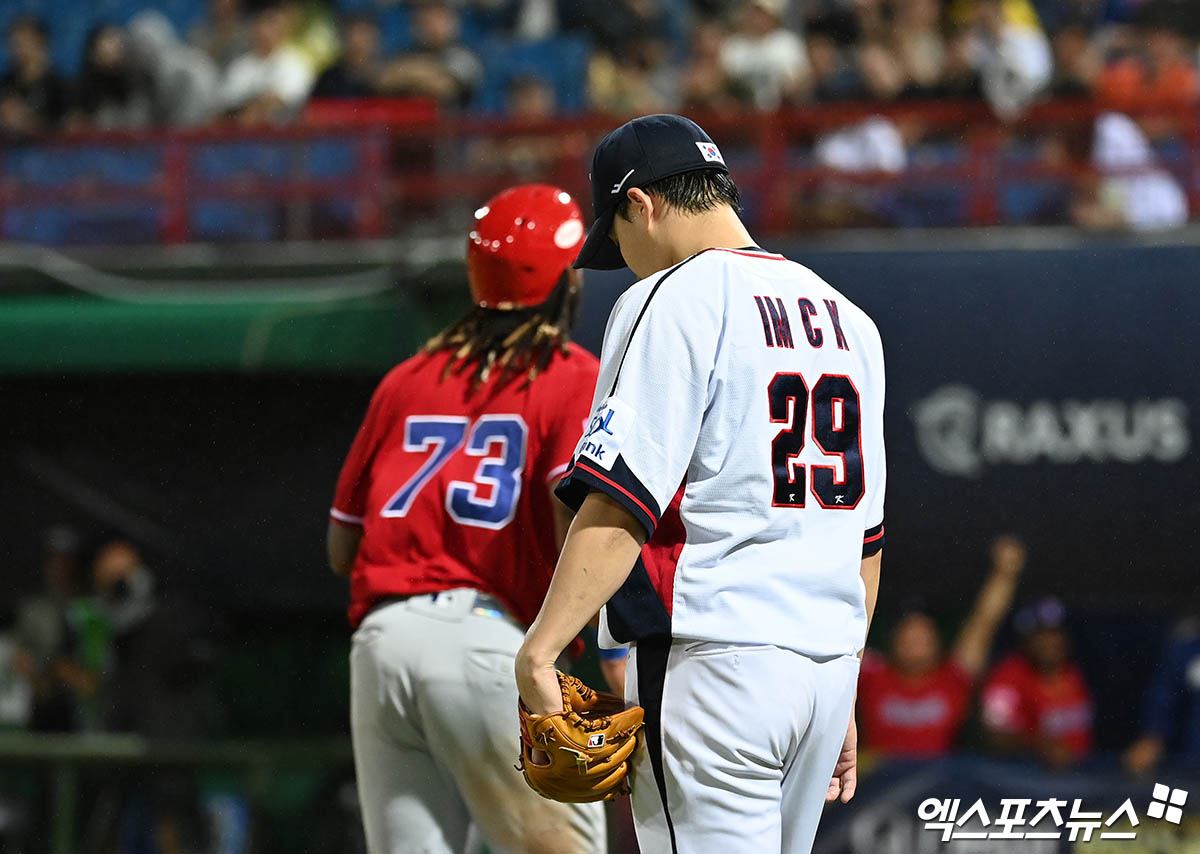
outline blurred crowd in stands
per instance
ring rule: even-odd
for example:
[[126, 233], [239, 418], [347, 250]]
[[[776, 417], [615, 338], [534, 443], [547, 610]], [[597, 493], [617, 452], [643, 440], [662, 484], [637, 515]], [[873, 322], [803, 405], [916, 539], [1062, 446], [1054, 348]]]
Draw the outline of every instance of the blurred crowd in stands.
[[[1089, 758], [1093, 751], [1096, 701], [1076, 657], [1068, 614], [1062, 602], [1052, 597], [1036, 599], [1017, 609], [1010, 619], [1017, 647], [996, 659], [994, 639], [1010, 615], [1027, 558], [1024, 544], [1009, 535], [993, 542], [990, 568], [974, 605], [947, 649], [943, 644], [936, 619], [916, 600], [903, 601], [884, 650], [868, 649], [863, 660], [857, 705], [860, 745], [877, 755], [932, 759], [969, 746], [1004, 757], [1036, 758], [1051, 769], [1063, 770]], [[1142, 733], [1122, 754], [1126, 771], [1139, 776], [1150, 772], [1166, 756], [1188, 763], [1200, 763], [1200, 623], [1190, 617], [1174, 626], [1144, 698]]]
[[[1036, 100], [1049, 97], [1090, 98], [1120, 112], [1143, 108], [1177, 109], [1196, 103], [1200, 9], [1195, 0], [698, 0], [460, 0], [417, 0], [346, 7], [296, 0], [214, 0], [209, 0], [202, 16], [183, 33], [151, 4], [124, 22], [97, 21], [87, 37], [77, 76], [70, 80], [56, 68], [50, 51], [51, 21], [19, 14], [8, 25], [9, 66], [0, 84], [0, 126], [11, 135], [63, 129], [135, 129], [155, 125], [193, 126], [221, 119], [250, 123], [288, 119], [310, 98], [424, 97], [451, 111], [477, 109], [480, 85], [500, 74], [507, 94], [500, 109], [521, 115], [554, 115], [565, 107], [556, 102], [564, 87], [583, 90], [586, 108], [622, 115], [664, 111], [772, 110], [785, 105], [837, 102], [984, 98], [999, 116], [1014, 118]], [[488, 44], [543, 44], [579, 36], [592, 47], [576, 81], [561, 82], [562, 68], [487, 67]]]
[[[184, 740], [211, 735], [217, 708], [209, 678], [214, 652], [213, 623], [188, 599], [163, 590], [135, 544], [120, 536], [100, 536], [86, 543], [72, 527], [58, 524], [45, 533], [41, 588], [19, 599], [11, 628], [0, 636], [0, 729], [48, 733], [131, 733], [151, 738]], [[120, 840], [119, 850], [184, 851], [181, 840], [202, 823], [197, 812], [199, 801], [192, 776], [182, 771], [159, 771], [151, 783], [113, 776], [90, 795], [88, 844]], [[37, 809], [29, 799], [9, 792], [12, 779], [0, 780], [0, 841], [21, 851], [20, 840], [50, 819], [30, 812]], [[219, 800], [205, 806], [209, 812], [223, 808]]]
[[[25, 13], [8, 18], [8, 67], [0, 81], [0, 140], [37, 139], [56, 132], [259, 126], [317, 117], [319, 109], [357, 110], [370, 99], [421, 103], [446, 114], [497, 116], [528, 124], [533, 133], [503, 135], [470, 148], [469, 168], [484, 174], [508, 173], [525, 180], [545, 179], [556, 165], [583, 159], [591, 141], [576, 131], [554, 132], [554, 118], [591, 111], [619, 116], [680, 110], [702, 117], [830, 104], [858, 104], [858, 116], [807, 141], [813, 164], [831, 175], [884, 175], [950, 162], [964, 150], [963, 127], [932, 126], [917, 113], [893, 115], [879, 106], [940, 103], [984, 103], [1031, 151], [1025, 161], [1070, 182], [1067, 190], [1014, 189], [1019, 222], [1071, 223], [1092, 228], [1158, 229], [1179, 226], [1189, 220], [1187, 152], [1197, 146], [1190, 110], [1198, 103], [1200, 0], [615, 0], [603, 3], [568, 0], [192, 0], [196, 15], [173, 18], [137, 0], [123, 21], [92, 20], [74, 76], [63, 73], [50, 21]], [[824, 182], [798, 205], [793, 218], [810, 226], [924, 225], [946, 202], [863, 192], [863, 188]], [[1052, 99], [1090, 106], [1098, 116], [1027, 128], [1017, 121], [1033, 104]]]
[[[968, 746], [1002, 756], [1037, 757], [1057, 769], [1087, 758], [1094, 748], [1095, 701], [1073, 650], [1071, 620], [1063, 603], [1052, 596], [1034, 599], [1013, 610], [1027, 560], [1025, 545], [1013, 536], [1001, 536], [992, 543], [990, 565], [974, 603], [950, 645], [943, 644], [938, 619], [917, 597], [883, 608], [891, 623], [887, 636], [874, 629], [862, 666], [857, 709], [862, 746], [876, 755], [934, 758]], [[10, 631], [0, 636], [0, 726], [43, 732], [132, 732], [151, 737], [189, 738], [210, 734], [214, 726], [205, 678], [213, 657], [213, 625], [190, 602], [162, 592], [136, 546], [122, 538], [101, 537], [87, 552], [73, 529], [56, 525], [45, 534], [42, 589], [21, 598]], [[1151, 770], [1169, 748], [1172, 758], [1200, 762], [1200, 622], [1190, 617], [1174, 626], [1146, 691], [1143, 733], [1125, 754], [1127, 768], [1137, 774]], [[995, 640], [1008, 623], [1015, 648], [997, 657]]]
[[7, 692], [0, 700], [3, 723], [42, 732], [130, 732], [159, 737], [189, 737], [205, 732], [212, 709], [204, 698], [202, 674], [212, 659], [212, 632], [190, 602], [162, 591], [136, 545], [121, 537], [100, 537], [88, 544], [69, 526], [55, 526], [46, 533], [42, 571], [43, 588], [20, 599], [6, 650], [6, 671], [17, 678], [5, 682]]
[[[1163, 762], [1200, 763], [1200, 622], [1185, 619], [1171, 630], [1144, 695], [1095, 692], [1087, 684], [1088, 650], [1075, 650], [1076, 623], [1058, 599], [1038, 597], [1016, 608], [1027, 559], [1025, 545], [1008, 535], [993, 542], [990, 565], [974, 603], [949, 645], [942, 643], [943, 620], [916, 598], [885, 605], [863, 660], [857, 704], [860, 745], [868, 758], [935, 759], [966, 751], [1039, 763], [1056, 772], [1086, 764], [1095, 755], [1097, 711], [1107, 704], [1144, 706], [1140, 735], [1120, 754], [1125, 771], [1140, 778]], [[11, 625], [0, 636], [0, 729], [49, 733], [129, 733], [176, 742], [214, 737], [217, 693], [211, 678], [215, 654], [214, 621], [197, 603], [163, 589], [136, 546], [122, 537], [104, 536], [86, 544], [72, 528], [52, 527], [44, 538], [41, 588], [19, 598]], [[195, 772], [159, 770], [148, 776], [106, 774], [91, 786], [86, 799], [88, 850], [105, 850], [105, 839], [122, 851], [243, 851], [250, 822], [244, 795], [229, 786], [202, 793]], [[33, 814], [46, 807], [0, 778], [0, 842], [22, 839], [50, 817]], [[310, 685], [312, 661], [293, 651], [300, 683]], [[256, 695], [253, 702], [271, 710], [280, 699]], [[352, 806], [333, 812], [355, 819]], [[207, 837], [208, 847], [187, 847]], [[996, 643], [1006, 632], [1012, 643]]]

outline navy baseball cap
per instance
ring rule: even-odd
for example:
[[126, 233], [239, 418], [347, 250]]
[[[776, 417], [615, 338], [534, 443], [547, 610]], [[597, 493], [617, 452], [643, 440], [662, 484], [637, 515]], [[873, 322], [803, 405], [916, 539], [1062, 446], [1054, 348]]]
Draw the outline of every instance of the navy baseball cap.
[[627, 266], [618, 248], [609, 238], [614, 212], [630, 187], [641, 187], [658, 180], [700, 169], [716, 169], [727, 173], [728, 169], [720, 152], [706, 132], [691, 120], [679, 115], [660, 114], [637, 118], [609, 133], [596, 147], [590, 172], [594, 219], [584, 244], [574, 264], [575, 268], [604, 270], [621, 268]]
[[1043, 629], [1056, 629], [1061, 628], [1066, 624], [1067, 614], [1065, 607], [1061, 601], [1055, 597], [1044, 597], [1024, 607], [1017, 612], [1013, 620], [1013, 624], [1018, 634], [1024, 637]]

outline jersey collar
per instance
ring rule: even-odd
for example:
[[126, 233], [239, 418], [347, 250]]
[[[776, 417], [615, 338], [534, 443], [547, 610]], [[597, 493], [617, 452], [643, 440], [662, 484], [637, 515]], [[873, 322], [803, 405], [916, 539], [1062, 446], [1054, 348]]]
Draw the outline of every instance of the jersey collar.
[[755, 245], [751, 245], [745, 247], [733, 248], [713, 247], [718, 251], [728, 252], [741, 255], [757, 256], [768, 259], [783, 260], [785, 256], [767, 251]]

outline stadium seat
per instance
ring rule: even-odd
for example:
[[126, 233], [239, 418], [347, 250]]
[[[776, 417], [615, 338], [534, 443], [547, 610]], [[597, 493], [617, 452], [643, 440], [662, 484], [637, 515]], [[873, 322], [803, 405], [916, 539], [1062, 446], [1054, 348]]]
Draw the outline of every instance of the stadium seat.
[[554, 88], [558, 110], [563, 113], [577, 113], [586, 109], [586, 94], [585, 90], [587, 67], [590, 56], [590, 45], [585, 38], [574, 36], [565, 36], [534, 42], [507, 42], [492, 40], [485, 42], [480, 50], [486, 69], [484, 80], [475, 100], [475, 107], [483, 112], [494, 113], [504, 112], [506, 104], [508, 83], [516, 77], [529, 76], [543, 80]]
[[279, 180], [287, 178], [291, 170], [290, 157], [292, 145], [286, 142], [255, 141], [251, 142], [216, 142], [203, 145], [197, 148], [192, 159], [194, 178], [204, 181], [226, 181], [241, 178], [274, 179]]
[[106, 182], [127, 186], [144, 186], [152, 182], [159, 174], [161, 159], [157, 146], [122, 146], [118, 147], [100, 147], [93, 149], [82, 149], [80, 163], [84, 170], [79, 177], [93, 176]]
[[33, 146], [35, 147], [12, 148], [5, 152], [4, 161], [5, 179], [14, 184], [37, 187], [55, 187], [69, 184], [73, 176], [70, 168], [70, 158], [58, 158], [56, 149]]
[[71, 0], [46, 0], [40, 13], [50, 26], [51, 47], [55, 68], [62, 73], [71, 76], [78, 73], [82, 64], [82, 56], [88, 32], [97, 24], [107, 19], [80, 10], [80, 4]]
[[147, 184], [156, 178], [159, 173], [161, 160], [160, 152], [155, 145], [107, 147], [46, 147], [34, 146], [10, 149], [5, 156], [5, 173], [10, 182], [30, 187], [62, 187], [77, 182], [139, 186]]
[[39, 207], [25, 206], [20, 208], [6, 211], [3, 220], [3, 239], [7, 241], [33, 243], [44, 245], [60, 245], [64, 242], [66, 211], [63, 207]]
[[929, 167], [945, 167], [963, 164], [968, 154], [966, 147], [960, 143], [941, 141], [923, 141], [912, 146], [908, 153], [908, 161], [910, 166]]
[[162, 210], [160, 205], [148, 202], [114, 203], [110, 202], [96, 205], [72, 205], [65, 219], [63, 239], [66, 244], [111, 245], [130, 245], [154, 243], [161, 239]]
[[304, 147], [305, 157], [305, 170], [307, 177], [319, 180], [350, 177], [356, 173], [358, 164], [357, 147], [353, 141], [340, 139], [321, 139], [308, 142]]
[[[409, 6], [402, 4], [391, 4], [375, 13], [380, 28], [381, 44], [381, 51], [384, 56], [390, 56], [408, 49], [412, 43], [412, 39]], [[347, 9], [347, 11], [370, 11], [370, 3], [358, 4], [357, 9]], [[347, 8], [344, 1], [343, 9]]]
[[[181, 39], [186, 39], [190, 31], [205, 15], [206, 0], [159, 0], [153, 7], [167, 16], [174, 25]], [[147, 4], [143, 3], [141, 8], [147, 8]]]
[[909, 228], [954, 227], [968, 224], [968, 192], [956, 183], [931, 181], [919, 187], [909, 186], [880, 193], [879, 208], [882, 217], [895, 226]]
[[[0, 4], [0, 33], [5, 32], [10, 21], [19, 14], [35, 14], [49, 25], [53, 63], [57, 70], [68, 76], [77, 74], [81, 65], [82, 53], [88, 32], [95, 26], [104, 23], [124, 24], [135, 14], [152, 8], [165, 14], [175, 27], [180, 37], [186, 39], [187, 33], [204, 14], [206, 0], [161, 0], [154, 2], [147, 0], [3, 0]], [[9, 60], [6, 39], [0, 39], [0, 68], [7, 68]]]
[[279, 239], [280, 206], [274, 204], [259, 202], [232, 202], [220, 200], [216, 201], [199, 201], [189, 207], [190, 230], [193, 240], [219, 242], [249, 242]]
[[1068, 182], [1041, 179], [1036, 181], [1019, 181], [1007, 182], [1001, 187], [999, 197], [1001, 223], [1013, 225], [1035, 224], [1045, 221], [1049, 218], [1059, 219], [1067, 209], [1071, 188]]
[[162, 211], [160, 206], [149, 202], [116, 203], [107, 202], [94, 204], [53, 205], [37, 207], [26, 207], [6, 212], [3, 223], [3, 236], [5, 240], [37, 243], [43, 245], [61, 245], [84, 244], [99, 245], [142, 244], [157, 242], [162, 238]]

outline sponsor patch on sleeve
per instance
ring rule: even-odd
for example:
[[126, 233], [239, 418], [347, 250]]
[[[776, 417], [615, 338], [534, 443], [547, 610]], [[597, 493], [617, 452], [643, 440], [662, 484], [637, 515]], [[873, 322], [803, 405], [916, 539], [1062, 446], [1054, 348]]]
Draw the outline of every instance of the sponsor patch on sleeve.
[[586, 458], [606, 470], [610, 470], [620, 452], [621, 446], [636, 418], [636, 412], [629, 406], [618, 399], [610, 397], [598, 407], [588, 424], [576, 455], [579, 458]]

